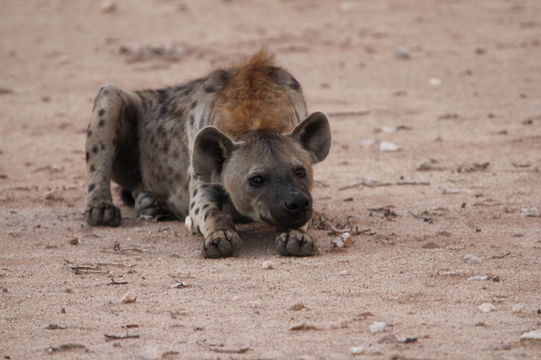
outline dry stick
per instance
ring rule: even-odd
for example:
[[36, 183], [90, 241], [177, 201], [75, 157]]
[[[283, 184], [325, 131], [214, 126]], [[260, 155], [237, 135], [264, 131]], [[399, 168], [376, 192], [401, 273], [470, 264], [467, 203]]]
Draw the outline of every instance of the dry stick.
[[355, 188], [359, 186], [374, 187], [398, 186], [404, 186], [408, 185], [413, 186], [429, 186], [432, 184], [429, 182], [412, 182], [404, 181], [392, 183], [383, 183], [377, 182], [373, 183], [369, 183], [365, 181], [360, 182], [349, 185], [344, 186], [338, 189], [338, 191], [341, 191], [346, 190], [351, 188]]
[[370, 114], [370, 111], [338, 111], [336, 112], [330, 112], [326, 114], [329, 116], [339, 117], [356, 116], [364, 116]]
[[231, 353], [242, 354], [252, 349], [248, 346], [245, 346], [241, 348], [237, 349], [230, 349], [220, 348], [216, 346], [209, 344], [208, 344], [203, 341], [197, 341], [196, 343], [199, 345], [204, 347], [211, 351], [221, 353]]
[[118, 335], [114, 335], [104, 334], [104, 336], [106, 339], [106, 341], [120, 340], [125, 339], [133, 339], [138, 338], [141, 336], [137, 334], [132, 335], [128, 334], [120, 336]]

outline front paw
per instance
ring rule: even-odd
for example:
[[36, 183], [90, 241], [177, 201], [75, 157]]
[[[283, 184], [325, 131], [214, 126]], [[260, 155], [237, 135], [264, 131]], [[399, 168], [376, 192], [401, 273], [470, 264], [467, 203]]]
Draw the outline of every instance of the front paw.
[[92, 226], [111, 226], [115, 227], [119, 225], [121, 221], [121, 217], [120, 210], [110, 202], [101, 202], [93, 205], [89, 205], [85, 212], [85, 217], [88, 224]]
[[160, 207], [157, 201], [151, 193], [146, 192], [142, 192], [138, 194], [135, 200], [134, 209], [137, 217], [146, 218], [154, 218], [160, 211]]
[[299, 230], [288, 230], [282, 233], [277, 236], [275, 242], [275, 246], [280, 254], [286, 256], [311, 256], [315, 254], [317, 249], [315, 243], [311, 237], [311, 236], [306, 233]]
[[220, 230], [212, 234], [205, 238], [203, 251], [206, 258], [215, 258], [232, 256], [235, 251], [240, 248], [241, 242], [240, 237], [236, 231], [232, 230]]

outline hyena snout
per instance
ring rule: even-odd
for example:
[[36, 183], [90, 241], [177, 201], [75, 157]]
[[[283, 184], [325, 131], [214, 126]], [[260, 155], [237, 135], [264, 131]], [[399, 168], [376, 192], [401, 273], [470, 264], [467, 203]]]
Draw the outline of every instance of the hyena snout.
[[276, 226], [286, 228], [297, 228], [303, 225], [311, 218], [312, 212], [312, 202], [310, 197], [308, 194], [299, 192], [293, 192], [282, 197], [281, 201], [277, 202], [276, 206], [271, 208], [271, 214], [273, 222]]
[[300, 193], [294, 193], [284, 200], [283, 207], [288, 215], [295, 216], [299, 215], [307, 211], [311, 211], [311, 201], [309, 197], [304, 194]]

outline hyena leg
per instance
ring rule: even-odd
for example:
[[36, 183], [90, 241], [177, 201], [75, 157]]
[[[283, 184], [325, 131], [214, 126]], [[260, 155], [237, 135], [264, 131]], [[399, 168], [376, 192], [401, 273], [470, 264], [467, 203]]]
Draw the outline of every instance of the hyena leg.
[[204, 239], [204, 244], [203, 253], [206, 258], [214, 258], [231, 256], [240, 247], [241, 243], [240, 237], [235, 229], [231, 216], [220, 210], [223, 199], [223, 190], [218, 185], [205, 184], [193, 178], [190, 182], [190, 207], [189, 211], [192, 222], [192, 226], [193, 230], [201, 234]]
[[[132, 189], [141, 181], [137, 170], [138, 156], [138, 147], [136, 133], [141, 101], [137, 95], [113, 85], [106, 85], [100, 89], [95, 101], [91, 122], [88, 131], [86, 143], [87, 177], [88, 181], [87, 208], [85, 213], [88, 224], [94, 226], [104, 225], [111, 226], [119, 226], [121, 218], [120, 211], [112, 202], [110, 182], [112, 178], [124, 188]], [[130, 151], [120, 151], [124, 149], [131, 148]]]
[[275, 242], [275, 246], [280, 254], [286, 256], [311, 256], [317, 253], [317, 248], [313, 239], [306, 231], [307, 226], [300, 229], [289, 229], [279, 233], [276, 238]]

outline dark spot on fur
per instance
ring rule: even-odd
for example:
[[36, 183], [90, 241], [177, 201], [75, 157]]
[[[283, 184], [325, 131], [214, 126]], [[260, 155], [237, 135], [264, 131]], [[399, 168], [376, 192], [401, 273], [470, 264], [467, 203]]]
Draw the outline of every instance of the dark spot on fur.
[[194, 109], [197, 105], [197, 101], [193, 101], [190, 106], [190, 109]]
[[200, 210], [199, 208], [196, 208], [194, 212], [196, 216], [197, 214], [198, 216], [198, 214]]
[[90, 192], [94, 190], [95, 186], [95, 184], [90, 184], [88, 187], [88, 192]]
[[105, 120], [103, 119], [101, 119], [98, 124], [99, 127], [103, 127], [105, 123]]
[[156, 90], [157, 96], [157, 98], [158, 104], [162, 104], [167, 100], [168, 94], [166, 90], [164, 89], [158, 89], [160, 90]]
[[105, 113], [105, 109], [101, 108], [103, 109], [100, 109], [98, 112], [98, 114], [101, 118]]
[[174, 181], [178, 182], [177, 183], [181, 182], [182, 178], [183, 178], [181, 173], [179, 172], [175, 174], [174, 177]]
[[200, 228], [198, 224], [196, 227], [197, 232], [201, 234]]
[[97, 145], [93, 145], [92, 148], [92, 153], [96, 154], [98, 151], [99, 150]]
[[176, 150], [175, 150], [171, 153], [171, 157], [174, 159], [178, 159], [179, 155], [178, 151]]
[[204, 209], [208, 208], [210, 204], [206, 203], [208, 204], [206, 204], [201, 208]]
[[104, 150], [105, 149], [105, 145], [102, 143], [100, 143], [101, 150]]
[[208, 93], [212, 93], [216, 92], [216, 88], [214, 86], [208, 85], [204, 87], [204, 91]]
[[219, 70], [219, 71], [218, 75], [219, 79], [223, 85], [229, 80], [230, 76], [230, 75], [227, 71], [223, 70]]
[[291, 77], [291, 83], [289, 85], [290, 88], [294, 90], [299, 91], [300, 89], [300, 85], [298, 81], [295, 78]]
[[90, 168], [90, 172], [94, 172], [95, 170], [95, 165], [91, 165]]
[[86, 159], [87, 163], [89, 159], [89, 154], [90, 153], [86, 152]]
[[87, 135], [89, 138], [92, 134], [92, 130], [88, 129], [87, 134]]
[[206, 212], [204, 216], [204, 221], [206, 221], [209, 215], [209, 212]]
[[190, 210], [191, 208], [192, 210], [195, 205], [195, 202], [193, 202], [195, 201], [191, 202], [190, 206]]
[[166, 154], [168, 153], [170, 144], [168, 140], [165, 140], [163, 143], [162, 152]]
[[193, 193], [192, 197], [195, 197], [197, 194], [198, 193], [198, 189], [195, 189]]
[[190, 126], [191, 126], [193, 127], [195, 119], [193, 115], [190, 115], [189, 122], [190, 120]]

